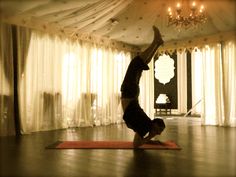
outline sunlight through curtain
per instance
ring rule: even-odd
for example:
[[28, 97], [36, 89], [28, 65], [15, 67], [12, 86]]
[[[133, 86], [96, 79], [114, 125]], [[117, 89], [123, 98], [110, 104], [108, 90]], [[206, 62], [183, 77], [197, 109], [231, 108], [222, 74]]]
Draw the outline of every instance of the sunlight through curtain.
[[177, 52], [177, 75], [178, 93], [178, 112], [181, 113], [186, 113], [187, 111], [187, 56], [186, 52]]
[[127, 67], [130, 61], [130, 52], [118, 51], [79, 41], [72, 41], [55, 36], [44, 34], [34, 31], [31, 38], [25, 69], [20, 86], [20, 93], [27, 92], [27, 97], [21, 99], [21, 121], [22, 133], [27, 133], [35, 131], [48, 130], [63, 128], [83, 126], [105, 125], [122, 122], [122, 110], [120, 104], [120, 87]]
[[225, 115], [225, 119], [223, 122], [224, 125], [228, 125], [232, 127], [236, 127], [236, 43], [235, 41], [232, 41], [224, 43], [223, 47], [222, 56], [222, 73], [224, 96], [225, 112], [224, 117]]
[[205, 125], [212, 125], [227, 126], [236, 127], [236, 110], [235, 106], [236, 94], [236, 60], [235, 53], [236, 55], [235, 41], [230, 41], [220, 44], [208, 45], [202, 48], [199, 52], [195, 53], [195, 58], [201, 59], [201, 69], [197, 72], [202, 72], [202, 108], [201, 112], [202, 116], [202, 123]]
[[152, 119], [154, 118], [154, 82], [154, 59], [152, 59], [152, 61], [148, 64], [149, 68], [149, 70], [142, 73], [142, 77], [140, 79], [140, 92], [139, 101], [140, 105], [147, 115]]
[[192, 105], [195, 106], [192, 110], [192, 114], [196, 114], [201, 115], [201, 110], [202, 104], [201, 106], [202, 100], [202, 89], [203, 85], [202, 76], [203, 71], [202, 70], [202, 61], [203, 59], [200, 50], [196, 48], [196, 49], [192, 51], [191, 56], [191, 61], [192, 65], [191, 66], [192, 84]]

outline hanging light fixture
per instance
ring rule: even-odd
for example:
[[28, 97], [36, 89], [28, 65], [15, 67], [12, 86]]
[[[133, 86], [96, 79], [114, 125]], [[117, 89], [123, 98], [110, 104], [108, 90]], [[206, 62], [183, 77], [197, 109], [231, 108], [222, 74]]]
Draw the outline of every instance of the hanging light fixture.
[[168, 7], [168, 26], [174, 26], [179, 30], [183, 29], [195, 28], [200, 25], [206, 22], [207, 18], [205, 14], [205, 10], [203, 5], [197, 6], [196, 2], [194, 0], [189, 7], [185, 7], [183, 8], [181, 3], [178, 2], [176, 6], [174, 14], [173, 13], [171, 7]]

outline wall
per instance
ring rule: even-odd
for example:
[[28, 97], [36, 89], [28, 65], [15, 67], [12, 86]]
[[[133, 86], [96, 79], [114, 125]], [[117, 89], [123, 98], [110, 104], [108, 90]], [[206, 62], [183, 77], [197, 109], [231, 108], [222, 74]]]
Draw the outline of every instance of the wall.
[[[162, 93], [167, 94], [171, 102], [171, 109], [176, 109], [178, 108], [177, 87], [177, 55], [178, 54], [174, 53], [173, 54], [169, 56], [174, 60], [174, 65], [175, 69], [174, 70], [174, 76], [170, 81], [170, 82], [165, 84], [165, 85], [159, 82], [159, 80], [154, 77], [154, 106], [155, 110], [157, 108], [157, 104], [155, 102], [158, 96]], [[154, 61], [154, 62], [159, 59], [157, 58], [155, 58]]]
[[[175, 53], [168, 55], [173, 59], [174, 63], [174, 77], [170, 79], [170, 80], [168, 83], [164, 84], [154, 77], [154, 108], [157, 109], [157, 105], [155, 102], [159, 94], [166, 94], [169, 98], [171, 102], [170, 108], [173, 109], [178, 109], [180, 105], [178, 105], [178, 88], [178, 79], [180, 79], [177, 74], [178, 68], [177, 60], [178, 60], [176, 51]], [[191, 54], [188, 50], [186, 53], [186, 65], [187, 73], [186, 71], [187, 77], [186, 75], [187, 81], [186, 80], [187, 87], [187, 91], [186, 96], [187, 94], [187, 105], [186, 103], [187, 110], [190, 110], [192, 107], [192, 93], [191, 66]], [[154, 63], [160, 58], [158, 57], [157, 56], [154, 60]], [[155, 68], [155, 63], [154, 66]]]

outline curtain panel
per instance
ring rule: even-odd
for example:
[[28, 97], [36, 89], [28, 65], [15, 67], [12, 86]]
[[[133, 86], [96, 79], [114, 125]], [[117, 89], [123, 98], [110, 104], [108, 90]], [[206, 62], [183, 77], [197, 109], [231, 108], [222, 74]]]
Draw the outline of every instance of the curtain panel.
[[3, 23], [0, 23], [0, 76], [0, 135], [3, 136], [11, 135], [15, 135], [14, 109], [13, 78], [13, 54], [12, 33], [12, 29], [10, 25], [7, 25]]
[[97, 45], [80, 41], [74, 41], [54, 35], [44, 34], [34, 30], [32, 33], [24, 71], [21, 75], [20, 89], [21, 131], [23, 133], [72, 127], [100, 125], [107, 125], [113, 123], [118, 123], [122, 121], [122, 112], [120, 104], [120, 87], [130, 59], [130, 53], [104, 48]]
[[195, 48], [196, 49], [191, 52], [191, 60], [192, 66], [191, 66], [192, 84], [192, 106], [193, 104], [192, 114], [194, 114], [201, 115], [202, 109], [202, 104], [203, 100], [202, 96], [203, 82], [203, 70], [202, 63], [203, 57], [202, 59], [202, 54], [199, 49]]
[[177, 52], [177, 69], [178, 67], [177, 73], [178, 95], [178, 113], [186, 113], [187, 111], [187, 59], [186, 52]]
[[191, 52], [194, 60], [195, 71], [194, 75], [195, 79], [194, 81], [195, 85], [193, 88], [195, 88], [194, 94], [195, 100], [202, 99], [200, 111], [201, 111], [202, 123], [204, 125], [212, 125], [236, 127], [236, 106], [235, 102], [236, 98], [236, 56], [235, 41], [227, 41], [223, 43], [218, 43], [210, 45], [205, 46], [199, 50]]
[[[123, 113], [120, 101], [120, 87], [131, 59], [134, 54], [126, 51], [117, 50], [104, 46], [100, 46], [95, 43], [76, 40], [72, 40], [62, 36], [46, 34], [42, 32], [21, 27], [16, 28], [17, 70], [17, 90], [18, 90], [20, 129], [22, 134], [39, 131], [52, 130], [71, 127], [88, 126], [105, 125], [123, 122], [122, 117]], [[0, 103], [1, 123], [0, 121], [1, 130], [0, 135], [6, 135], [15, 134], [14, 119], [14, 90], [13, 51], [12, 26], [1, 24], [1, 42], [0, 79], [1, 79], [0, 90], [1, 96]], [[140, 104], [152, 119], [154, 115], [153, 104], [154, 85], [153, 87], [153, 63], [150, 63], [150, 71], [144, 73], [140, 83], [141, 91], [140, 100]]]

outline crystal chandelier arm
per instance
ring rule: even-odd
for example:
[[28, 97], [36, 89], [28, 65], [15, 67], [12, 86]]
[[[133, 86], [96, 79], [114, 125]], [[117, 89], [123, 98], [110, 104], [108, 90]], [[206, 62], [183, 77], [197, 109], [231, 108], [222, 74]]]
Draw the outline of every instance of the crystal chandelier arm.
[[199, 9], [197, 5], [195, 2], [193, 2], [190, 7], [190, 14], [187, 16], [182, 15], [182, 11], [183, 11], [180, 3], [177, 3], [175, 11], [175, 14], [173, 14], [171, 9], [169, 6], [168, 11], [168, 26], [174, 26], [178, 29], [180, 30], [180, 28], [188, 29], [194, 27], [194, 28], [201, 24], [206, 22], [207, 19], [205, 14], [204, 11], [204, 7], [202, 4]]

